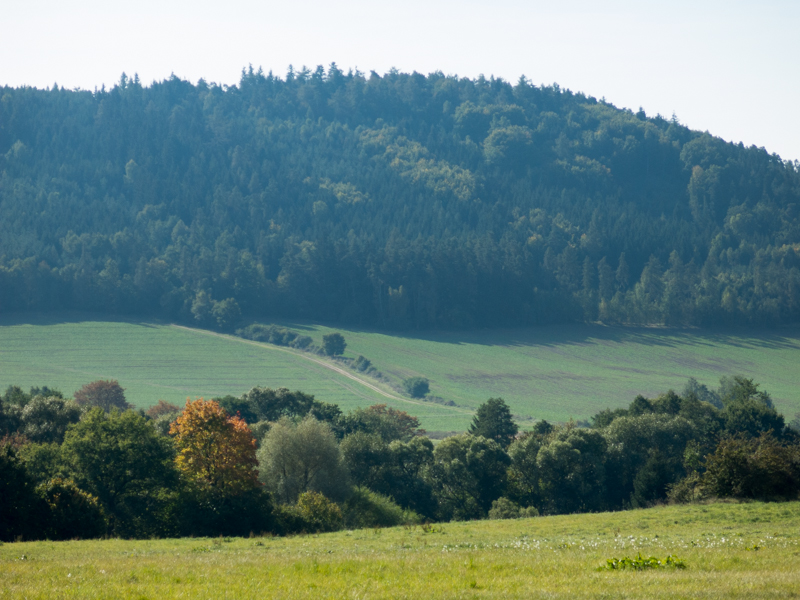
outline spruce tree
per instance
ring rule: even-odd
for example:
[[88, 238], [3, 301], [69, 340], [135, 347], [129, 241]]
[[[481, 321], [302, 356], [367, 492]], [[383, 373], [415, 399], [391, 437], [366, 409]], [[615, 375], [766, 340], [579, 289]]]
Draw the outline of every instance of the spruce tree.
[[518, 431], [518, 427], [514, 422], [509, 408], [502, 398], [491, 398], [478, 408], [468, 432], [474, 436], [481, 436], [495, 441], [504, 448], [508, 447], [514, 439]]

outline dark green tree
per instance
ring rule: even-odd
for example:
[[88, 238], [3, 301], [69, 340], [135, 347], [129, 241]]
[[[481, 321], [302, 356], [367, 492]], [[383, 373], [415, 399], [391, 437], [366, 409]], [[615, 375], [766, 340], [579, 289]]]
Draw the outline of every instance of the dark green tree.
[[178, 477], [173, 461], [175, 453], [170, 440], [159, 435], [145, 418], [131, 411], [106, 413], [102, 409], [96, 408], [89, 411], [80, 422], [68, 430], [62, 448], [64, 458], [69, 464], [79, 487], [97, 497], [107, 516], [111, 533], [125, 537], [146, 537], [176, 533], [173, 514]]
[[606, 454], [608, 445], [602, 434], [593, 430], [577, 428], [562, 429], [551, 441], [541, 447], [537, 454], [536, 465], [539, 475], [539, 492], [544, 513], [553, 514], [565, 514], [601, 510], [606, 507]]
[[403, 380], [403, 388], [412, 398], [422, 398], [429, 393], [430, 388], [428, 379], [421, 377], [411, 377]]
[[469, 433], [475, 436], [480, 436], [496, 441], [502, 448], [507, 448], [514, 439], [518, 431], [518, 427], [514, 422], [509, 408], [502, 398], [492, 398], [479, 406], [469, 429]]
[[343, 354], [347, 345], [343, 336], [339, 333], [333, 333], [324, 335], [322, 340], [323, 344], [323, 351], [329, 356], [334, 356]]
[[33, 482], [27, 473], [23, 463], [18, 459], [16, 450], [9, 444], [3, 443], [0, 446], [0, 517], [0, 541], [13, 541], [19, 536], [29, 539], [34, 539], [40, 537], [40, 532], [37, 526], [37, 520], [41, 518], [42, 508], [41, 501], [35, 492]]
[[455, 519], [460, 520], [484, 517], [491, 507], [493, 501], [500, 497], [505, 490], [507, 479], [507, 468], [511, 461], [501, 446], [494, 441], [480, 436], [464, 434], [448, 437], [435, 447], [433, 463], [426, 467], [424, 477], [431, 487], [438, 502], [439, 517], [445, 520]]

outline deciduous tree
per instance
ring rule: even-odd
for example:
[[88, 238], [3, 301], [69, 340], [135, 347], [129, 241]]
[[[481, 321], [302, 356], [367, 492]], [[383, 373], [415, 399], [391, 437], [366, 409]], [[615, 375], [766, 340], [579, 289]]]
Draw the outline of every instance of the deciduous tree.
[[93, 407], [98, 407], [109, 413], [113, 408], [122, 411], [133, 408], [126, 400], [124, 394], [124, 389], [119, 384], [117, 380], [99, 380], [87, 384], [75, 392], [74, 398], [76, 403], [80, 406]]
[[326, 354], [330, 356], [334, 356], [343, 354], [347, 345], [343, 336], [339, 333], [332, 333], [323, 336], [323, 349]]
[[67, 431], [62, 448], [63, 459], [69, 464], [77, 485], [97, 497], [110, 521], [109, 525], [112, 533], [127, 537], [143, 537], [176, 533], [170, 511], [174, 498], [178, 476], [173, 464], [174, 451], [170, 440], [158, 435], [147, 419], [131, 411], [106, 413], [98, 407], [85, 414], [82, 420]]
[[347, 471], [342, 459], [336, 439], [328, 424], [317, 420], [313, 416], [308, 416], [298, 424], [285, 417], [276, 423], [267, 434], [258, 453], [261, 469], [260, 477], [281, 502], [290, 503], [295, 502], [299, 495], [307, 491], [317, 491], [334, 500], [341, 499], [346, 495], [348, 483]]
[[202, 489], [212, 490], [225, 495], [236, 495], [258, 487], [258, 477], [255, 441], [246, 422], [237, 416], [229, 416], [217, 402], [200, 399], [193, 401], [188, 400], [183, 412], [171, 426], [170, 433], [174, 435], [177, 451], [176, 466], [187, 479]]

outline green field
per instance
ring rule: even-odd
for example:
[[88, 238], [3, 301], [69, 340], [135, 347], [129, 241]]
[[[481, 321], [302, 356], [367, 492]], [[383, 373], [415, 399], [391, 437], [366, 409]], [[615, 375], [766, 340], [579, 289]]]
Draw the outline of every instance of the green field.
[[[587, 418], [601, 408], [627, 405], [638, 393], [651, 396], [671, 388], [680, 389], [690, 375], [709, 385], [716, 385], [720, 376], [741, 373], [756, 379], [772, 394], [777, 408], [791, 418], [800, 408], [797, 370], [800, 363], [800, 330], [746, 330], [722, 333], [691, 330], [643, 329], [577, 325], [452, 333], [394, 334], [338, 328], [348, 341], [347, 356], [366, 355], [394, 386], [407, 376], [418, 375], [431, 379], [431, 394], [455, 403], [455, 407], [387, 398], [379, 393], [309, 360], [309, 354], [164, 324], [119, 320], [94, 320], [66, 314], [59, 317], [4, 316], [0, 321], [0, 385], [49, 385], [70, 394], [89, 381], [101, 378], [118, 378], [131, 402], [144, 408], [161, 399], [180, 404], [188, 397], [240, 394], [256, 385], [304, 390], [325, 401], [338, 403], [344, 410], [384, 402], [419, 416], [428, 430], [464, 430], [471, 420], [470, 411], [490, 397], [502, 396], [517, 415], [558, 421]], [[323, 334], [335, 330], [318, 325], [285, 323], [320, 342]], [[371, 381], [389, 395], [399, 395], [388, 384]]]
[[[0, 598], [166, 599], [170, 598], [578, 598], [796, 598], [800, 593], [800, 502], [780, 504], [723, 504], [676, 506], [621, 512], [548, 517], [514, 521], [477, 521], [437, 525], [427, 531], [420, 527], [349, 531], [319, 535], [284, 538], [268, 537], [131, 541], [120, 540], [16, 543], [0, 544]], [[655, 569], [644, 571], [597, 571], [610, 558], [634, 557], [639, 553], [661, 559], [673, 554], [684, 561], [687, 569]]]

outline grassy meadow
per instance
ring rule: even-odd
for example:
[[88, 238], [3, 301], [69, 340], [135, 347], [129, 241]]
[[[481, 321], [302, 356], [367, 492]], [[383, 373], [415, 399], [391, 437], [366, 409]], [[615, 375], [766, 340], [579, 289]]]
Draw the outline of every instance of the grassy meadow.
[[[49, 385], [70, 394], [89, 381], [101, 378], [118, 378], [132, 404], [146, 408], [161, 399], [180, 404], [188, 397], [240, 394], [254, 386], [286, 387], [314, 394], [318, 399], [339, 404], [344, 410], [384, 402], [417, 415], [428, 430], [464, 430], [471, 420], [470, 411], [490, 397], [502, 396], [517, 415], [558, 421], [587, 418], [601, 408], [625, 406], [639, 393], [651, 396], [671, 388], [680, 389], [690, 375], [713, 387], [722, 375], [741, 373], [754, 378], [772, 394], [777, 408], [790, 418], [800, 409], [797, 367], [800, 363], [800, 329], [722, 332], [573, 325], [516, 329], [402, 334], [327, 327], [310, 324], [282, 323], [321, 342], [323, 334], [340, 330], [348, 342], [346, 357], [367, 356], [395, 387], [406, 377], [420, 375], [431, 380], [431, 393], [457, 406], [388, 399], [375, 391], [314, 362], [298, 351], [156, 323], [105, 319], [71, 315], [32, 317], [27, 315], [0, 317], [0, 385]], [[398, 395], [388, 384], [371, 381], [384, 391]]]
[[[479, 521], [378, 530], [363, 530], [284, 538], [268, 537], [131, 541], [122, 540], [12, 543], [0, 545], [0, 598], [164, 599], [169, 598], [585, 598], [797, 598], [800, 594], [800, 502], [780, 504], [751, 503], [672, 506], [622, 512], [546, 517], [513, 521]], [[673, 554], [684, 561], [687, 569], [654, 569], [643, 571], [597, 571], [610, 558], [634, 557], [639, 553], [661, 559]]]

